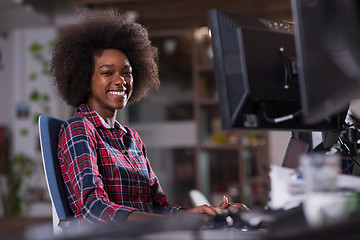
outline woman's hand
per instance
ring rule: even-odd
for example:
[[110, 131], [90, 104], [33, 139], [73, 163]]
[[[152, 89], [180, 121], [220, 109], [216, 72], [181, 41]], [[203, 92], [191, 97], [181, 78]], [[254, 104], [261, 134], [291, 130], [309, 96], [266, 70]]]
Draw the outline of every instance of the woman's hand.
[[175, 216], [179, 216], [196, 217], [201, 217], [204, 222], [208, 222], [211, 218], [211, 216], [215, 216], [217, 213], [217, 209], [218, 207], [206, 205], [202, 205], [197, 207], [189, 209], [182, 209], [177, 212]]
[[217, 214], [221, 213], [222, 210], [235, 208], [238, 209], [245, 211], [250, 211], [250, 210], [245, 204], [239, 203], [234, 203], [230, 202], [226, 196], [224, 196], [223, 201], [217, 208], [216, 206], [202, 205], [191, 209], [183, 210], [179, 210], [176, 215], [179, 216], [183, 215], [196, 214], [204, 214], [204, 218], [206, 216], [214, 216]]
[[239, 203], [234, 203], [230, 202], [226, 196], [223, 197], [223, 201], [219, 206], [219, 208], [223, 210], [226, 209], [237, 208], [241, 210], [247, 211], [251, 211], [250, 210], [245, 204]]
[[175, 215], [190, 214], [204, 214], [213, 216], [216, 215], [217, 211], [217, 207], [213, 206], [203, 205], [197, 207], [185, 210], [179, 210], [177, 214]]

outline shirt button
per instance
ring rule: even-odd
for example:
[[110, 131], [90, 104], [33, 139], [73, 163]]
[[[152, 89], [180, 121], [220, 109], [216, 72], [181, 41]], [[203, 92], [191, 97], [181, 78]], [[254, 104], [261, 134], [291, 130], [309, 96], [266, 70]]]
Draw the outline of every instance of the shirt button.
[[123, 150], [120, 152], [124, 153], [127, 151]]
[[137, 169], [135, 167], [134, 171], [137, 172]]
[[142, 190], [139, 190], [138, 193], [141, 194], [142, 192]]

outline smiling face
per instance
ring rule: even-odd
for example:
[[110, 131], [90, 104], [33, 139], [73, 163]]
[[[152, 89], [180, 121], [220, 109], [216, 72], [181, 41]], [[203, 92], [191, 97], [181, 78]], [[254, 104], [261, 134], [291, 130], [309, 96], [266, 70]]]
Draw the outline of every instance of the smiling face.
[[94, 57], [94, 72], [91, 78], [90, 89], [87, 104], [105, 119], [114, 117], [116, 113], [117, 109], [121, 109], [126, 106], [133, 90], [133, 82], [132, 69], [128, 59], [127, 58], [124, 53], [116, 49], [107, 49], [102, 51], [99, 55]]

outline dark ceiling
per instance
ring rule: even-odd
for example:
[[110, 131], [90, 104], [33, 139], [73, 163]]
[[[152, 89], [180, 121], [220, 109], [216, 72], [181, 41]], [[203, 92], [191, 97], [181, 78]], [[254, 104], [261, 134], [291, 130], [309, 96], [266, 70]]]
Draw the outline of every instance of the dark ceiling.
[[150, 30], [156, 30], [173, 29], [199, 27], [207, 25], [207, 12], [211, 9], [216, 9], [238, 13], [246, 15], [268, 18], [277, 20], [292, 21], [290, 0], [278, 0], [274, 1], [264, 0], [70, 0], [70, 3], [85, 7], [94, 8], [115, 8], [122, 12], [135, 11], [138, 15], [137, 21], [145, 26]]

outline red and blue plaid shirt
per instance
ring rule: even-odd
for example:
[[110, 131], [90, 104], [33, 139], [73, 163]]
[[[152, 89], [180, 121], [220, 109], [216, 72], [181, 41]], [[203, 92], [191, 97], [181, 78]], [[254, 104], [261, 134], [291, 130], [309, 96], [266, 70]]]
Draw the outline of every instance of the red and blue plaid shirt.
[[114, 128], [110, 128], [98, 114], [87, 105], [83, 104], [78, 108], [78, 112], [62, 125], [59, 136], [58, 153], [62, 174], [66, 187], [68, 202], [76, 217], [82, 216], [87, 222], [95, 224], [110, 222], [118, 223], [124, 221], [132, 211], [137, 211], [167, 215], [174, 215], [181, 207], [169, 205], [166, 196], [163, 192], [157, 177], [152, 170], [146, 155], [146, 147], [135, 130], [120, 125], [117, 121]]

